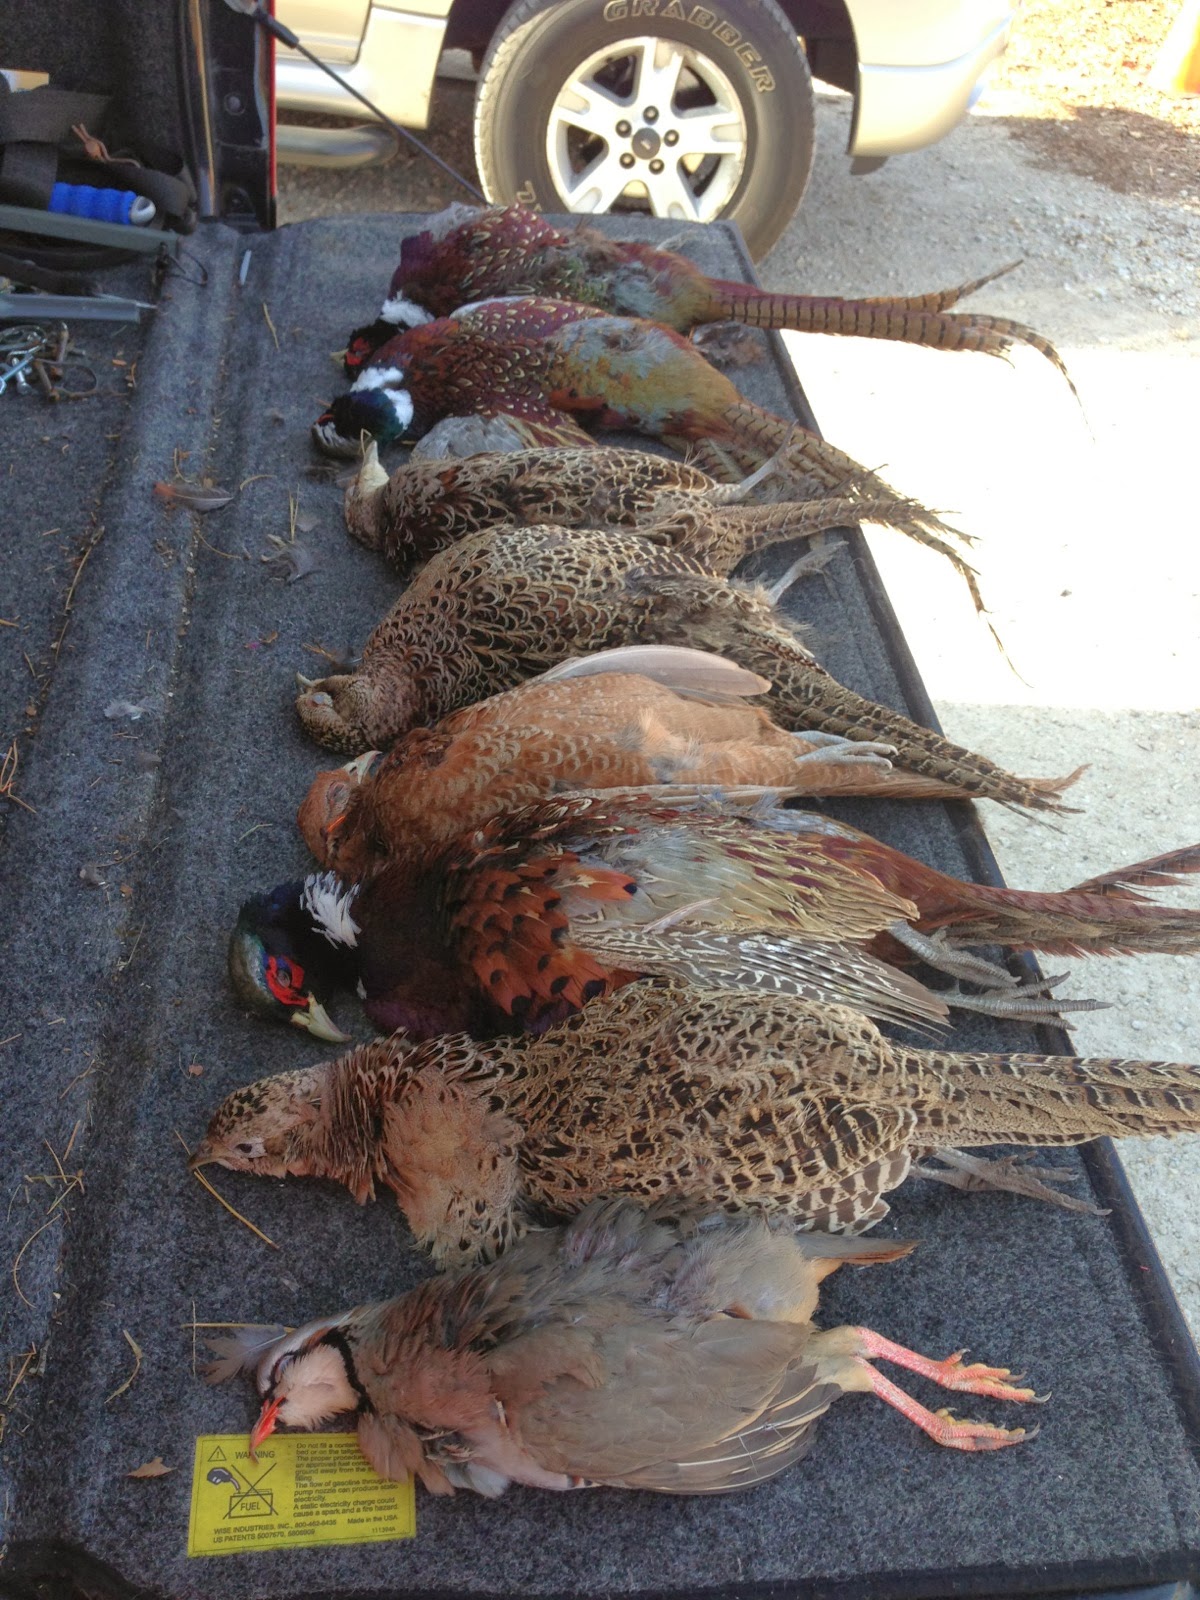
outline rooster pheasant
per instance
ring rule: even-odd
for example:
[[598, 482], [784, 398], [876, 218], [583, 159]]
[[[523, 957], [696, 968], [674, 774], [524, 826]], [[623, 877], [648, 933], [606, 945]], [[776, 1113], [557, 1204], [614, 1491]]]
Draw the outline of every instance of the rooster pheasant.
[[964, 1364], [960, 1353], [934, 1361], [858, 1326], [818, 1332], [812, 1323], [821, 1280], [844, 1262], [863, 1264], [905, 1256], [911, 1244], [792, 1237], [755, 1219], [697, 1213], [678, 1218], [612, 1202], [593, 1207], [568, 1227], [530, 1235], [498, 1263], [427, 1282], [396, 1299], [320, 1319], [296, 1330], [250, 1327], [229, 1338], [213, 1338], [209, 1382], [250, 1371], [262, 1405], [249, 1437], [252, 1455], [278, 1425], [311, 1429], [338, 1416], [355, 1419], [362, 1454], [382, 1478], [418, 1477], [431, 1494], [468, 1489], [494, 1498], [514, 1482], [551, 1491], [607, 1486], [681, 1494], [728, 1492], [760, 1484], [798, 1460], [810, 1446], [816, 1421], [843, 1392], [872, 1392], [941, 1445], [972, 1452], [1014, 1445], [1035, 1433], [931, 1413], [875, 1369], [873, 1358], [915, 1371], [948, 1389], [1010, 1401], [1034, 1401], [1034, 1391], [1015, 1386], [1008, 1369]]
[[[1061, 791], [1076, 778], [1022, 779], [837, 683], [816, 661], [768, 595], [723, 580], [749, 545], [704, 521], [686, 517], [674, 524], [647, 529], [564, 531], [550, 527], [490, 530], [471, 536], [432, 558], [370, 637], [357, 672], [302, 682], [296, 710], [308, 734], [324, 745], [353, 754], [388, 745], [405, 732], [512, 686], [575, 655], [626, 645], [687, 643], [728, 658], [773, 683], [766, 709], [788, 731], [815, 730], [892, 745], [896, 770], [950, 784], [975, 796], [1042, 810], [1062, 810]], [[770, 536], [786, 536], [786, 522]]]
[[914, 1156], [951, 1143], [1048, 1147], [1082, 1143], [1098, 1137], [1174, 1133], [1200, 1128], [1200, 1067], [1127, 1061], [917, 1050], [888, 1041], [860, 1014], [787, 996], [688, 988], [655, 981], [632, 985], [537, 1039], [507, 1039], [479, 1045], [459, 1035], [416, 1044], [402, 1034], [360, 1046], [338, 1060], [268, 1078], [231, 1093], [219, 1107], [191, 1161], [276, 1178], [292, 1175], [333, 1179], [364, 1204], [380, 1188], [392, 1190], [416, 1237], [441, 1265], [491, 1258], [549, 1218], [563, 1219], [605, 1194], [772, 1214], [806, 1229], [859, 1234], [888, 1214], [886, 1196], [906, 1179]]
[[871, 498], [829, 494], [769, 507], [742, 505], [765, 475], [773, 475], [799, 497], [813, 487], [790, 473], [786, 445], [762, 468], [738, 485], [721, 484], [692, 466], [636, 450], [611, 447], [491, 452], [448, 464], [445, 460], [412, 459], [387, 476], [371, 441], [356, 479], [346, 490], [345, 520], [352, 537], [368, 548], [379, 551], [402, 575], [468, 534], [492, 527], [549, 524], [568, 528], [653, 525], [678, 520], [677, 543], [693, 542], [702, 529], [710, 563], [726, 545], [731, 565], [778, 536], [781, 527], [789, 540], [864, 521], [892, 526], [947, 558], [964, 577], [978, 610], [984, 609], [975, 574], [958, 549], [925, 525], [919, 505], [893, 497]]
[[894, 771], [887, 759], [891, 747], [844, 740], [835, 735], [786, 733], [746, 699], [769, 688], [767, 681], [704, 652], [661, 646], [610, 651], [570, 664], [446, 718], [433, 729], [413, 729], [383, 758], [377, 751], [316, 778], [298, 812], [301, 831], [314, 856], [348, 880], [358, 879], [394, 851], [432, 850], [499, 813], [566, 790], [592, 790], [657, 785], [767, 786], [794, 794], [961, 799], [967, 791], [949, 784]]
[[[668, 328], [634, 318], [607, 316], [590, 308], [548, 299], [488, 300], [394, 337], [363, 368], [352, 387], [313, 426], [314, 439], [327, 453], [358, 455], [364, 433], [384, 444], [400, 439], [418, 439], [443, 418], [465, 414], [500, 415], [523, 423], [529, 444], [590, 446], [590, 436], [581, 424], [630, 429], [658, 439], [723, 478], [737, 478], [764, 465], [785, 444], [792, 464], [820, 488], [912, 506], [886, 483], [826, 441], [744, 399], [731, 381], [705, 360], [696, 347]], [[922, 522], [939, 536], [960, 537], [930, 512], [920, 511]]]
[[416, 327], [474, 301], [505, 295], [536, 295], [587, 303], [615, 314], [648, 319], [685, 333], [700, 325], [729, 320], [758, 327], [898, 340], [948, 350], [974, 351], [1003, 356], [1015, 341], [1038, 350], [1072, 383], [1058, 352], [1040, 333], [1010, 319], [950, 310], [962, 299], [1013, 268], [1018, 262], [962, 286], [915, 297], [886, 297], [862, 300], [771, 293], [747, 284], [708, 278], [685, 256], [646, 244], [613, 240], [582, 223], [567, 231], [521, 206], [485, 210], [454, 205], [402, 242], [400, 259], [377, 321], [350, 334], [346, 370], [356, 372], [397, 329]]
[[[419, 1036], [462, 1030], [480, 1037], [511, 1031], [539, 1032], [635, 977], [660, 972], [703, 984], [772, 989], [854, 1006], [871, 1014], [926, 1024], [944, 1019], [945, 1002], [889, 962], [917, 956], [952, 976], [1013, 985], [1007, 974], [958, 947], [992, 942], [1067, 954], [1200, 950], [1200, 911], [1173, 911], [1144, 901], [1133, 886], [1174, 881], [1175, 874], [1200, 870], [1200, 846], [1119, 871], [1059, 894], [1025, 893], [955, 880], [827, 817], [761, 801], [750, 814], [708, 800], [608, 791], [543, 800], [494, 817], [436, 849], [402, 842], [358, 884], [324, 872], [246, 901], [230, 941], [229, 974], [242, 1001], [262, 1013], [331, 1037], [323, 1007], [336, 988], [357, 987], [371, 1021], [383, 1032], [399, 1027]], [[1053, 1015], [1057, 1004], [1020, 994], [965, 996], [950, 992], [953, 1003], [998, 1015]]]

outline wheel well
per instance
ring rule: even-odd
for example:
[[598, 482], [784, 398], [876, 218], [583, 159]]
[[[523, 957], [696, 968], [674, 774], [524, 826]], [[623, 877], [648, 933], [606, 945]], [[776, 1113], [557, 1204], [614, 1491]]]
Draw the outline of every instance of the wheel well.
[[[856, 86], [857, 58], [852, 25], [844, 0], [779, 0], [780, 7], [805, 41], [811, 68], [815, 76], [832, 85], [853, 92]], [[483, 53], [505, 14], [510, 8], [511, 0], [455, 0], [448, 18], [445, 46]]]

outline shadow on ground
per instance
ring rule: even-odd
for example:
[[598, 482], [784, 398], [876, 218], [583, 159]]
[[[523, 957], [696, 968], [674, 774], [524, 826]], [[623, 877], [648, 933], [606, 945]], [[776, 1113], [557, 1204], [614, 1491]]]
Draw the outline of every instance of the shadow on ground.
[[1062, 117], [1034, 116], [1002, 116], [991, 118], [1021, 141], [1041, 167], [1060, 172], [1066, 170], [1099, 183], [1119, 193], [1165, 201], [1200, 210], [1200, 179], [1197, 174], [1197, 140], [1187, 131], [1164, 120], [1130, 109], [1093, 106], [1064, 106]]

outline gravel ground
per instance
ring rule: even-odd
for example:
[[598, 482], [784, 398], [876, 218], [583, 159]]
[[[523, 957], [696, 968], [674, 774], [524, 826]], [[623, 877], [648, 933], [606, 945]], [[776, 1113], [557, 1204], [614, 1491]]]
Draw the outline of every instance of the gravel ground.
[[[828, 437], [977, 536], [980, 581], [1015, 668], [1005, 664], [954, 575], [934, 556], [885, 532], [871, 539], [906, 635], [948, 733], [1018, 771], [1045, 775], [1091, 764], [1076, 790], [1083, 813], [1050, 826], [988, 806], [984, 820], [1009, 882], [1027, 888], [1058, 888], [1200, 838], [1200, 567], [1194, 494], [1171, 487], [1195, 448], [1200, 352], [1200, 191], [1197, 102], [1169, 102], [1144, 83], [1173, 7], [1155, 0], [1113, 0], [1106, 6], [1028, 0], [1014, 47], [971, 119], [938, 147], [895, 160], [873, 176], [851, 179], [844, 154], [850, 102], [831, 93], [819, 103], [818, 162], [802, 212], [759, 270], [772, 289], [851, 294], [910, 293], [965, 280], [1019, 256], [1024, 266], [979, 294], [979, 308], [1031, 323], [1055, 342], [1081, 392], [1082, 410], [1052, 367], [1032, 351], [1017, 351], [1011, 364], [857, 340], [788, 336], [800, 375]], [[1167, 957], [1051, 963], [1070, 972], [1064, 991], [1111, 1001], [1113, 1009], [1081, 1017], [1074, 1033], [1079, 1053], [1200, 1060], [1200, 967]], [[1190, 1199], [1200, 1181], [1200, 1139], [1128, 1146], [1121, 1152], [1193, 1329], [1200, 1329], [1200, 1223]], [[350, 175], [287, 169], [281, 175], [282, 220], [337, 211], [435, 209], [457, 195], [419, 156]], [[469, 85], [446, 83], [430, 142], [470, 175]], [[1062, 37], [1081, 41], [1062, 69]]]

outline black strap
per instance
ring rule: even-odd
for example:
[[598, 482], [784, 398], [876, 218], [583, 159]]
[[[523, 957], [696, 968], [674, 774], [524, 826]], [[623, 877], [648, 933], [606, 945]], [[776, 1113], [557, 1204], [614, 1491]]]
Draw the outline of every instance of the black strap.
[[96, 280], [77, 271], [59, 270], [41, 265], [25, 256], [0, 250], [0, 276], [7, 277], [15, 283], [49, 293], [81, 296], [99, 294], [100, 287]]
[[58, 170], [58, 154], [53, 145], [20, 141], [7, 144], [0, 155], [0, 201], [45, 211], [48, 207]]
[[[109, 105], [109, 96], [60, 89], [46, 84], [29, 91], [11, 92], [5, 78], [0, 77], [0, 200], [43, 210], [49, 207], [54, 183], [59, 180], [129, 189], [155, 203], [158, 227], [170, 225], [183, 233], [191, 232], [197, 224], [197, 193], [190, 173], [179, 157], [160, 150], [142, 150], [138, 161], [88, 158], [73, 128], [80, 125], [95, 134], [101, 128]], [[49, 246], [31, 253], [35, 265], [44, 264], [47, 249], [52, 257], [76, 253], [69, 248]], [[86, 267], [95, 263], [90, 259], [71, 263]]]
[[14, 142], [27, 142], [57, 146], [70, 138], [72, 125], [81, 123], [95, 127], [102, 122], [110, 96], [65, 90], [43, 85], [31, 90], [11, 91], [6, 80], [0, 78], [0, 144], [7, 145]]

